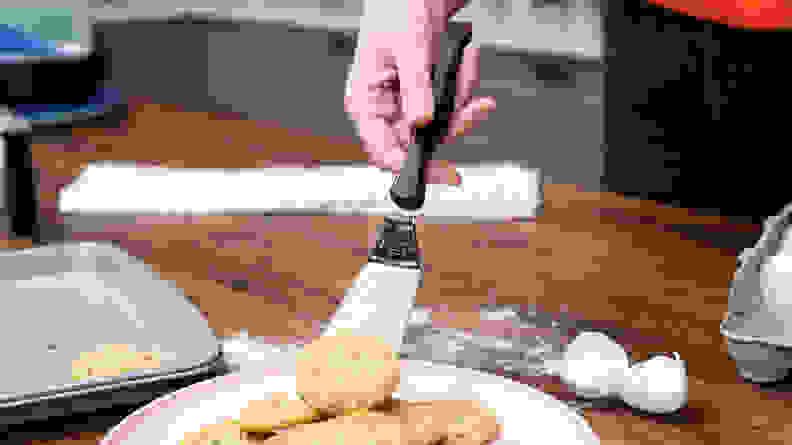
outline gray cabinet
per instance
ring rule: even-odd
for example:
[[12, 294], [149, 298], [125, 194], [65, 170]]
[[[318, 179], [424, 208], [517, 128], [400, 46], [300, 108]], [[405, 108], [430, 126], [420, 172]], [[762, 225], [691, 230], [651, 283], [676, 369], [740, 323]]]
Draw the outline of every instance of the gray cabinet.
[[[457, 143], [439, 148], [436, 157], [460, 161], [489, 161], [510, 160], [545, 169], [550, 181], [581, 184], [590, 188], [597, 188], [602, 174], [602, 68], [598, 62], [576, 62], [563, 57], [500, 51], [492, 47], [483, 47], [481, 62], [482, 81], [478, 94], [495, 96], [499, 107], [490, 119]], [[208, 77], [210, 94], [216, 105], [247, 115], [251, 119], [280, 122], [285, 127], [310, 129], [315, 134], [330, 136], [355, 136], [354, 128], [343, 111], [343, 90], [347, 69], [354, 55], [355, 35], [341, 31], [309, 30], [296, 26], [250, 22], [211, 30], [208, 39]]]
[[309, 129], [312, 133], [325, 136], [342, 136], [354, 134], [352, 124], [347, 120], [343, 107], [343, 97], [347, 66], [351, 61], [354, 50], [354, 40], [345, 37], [343, 33], [279, 24], [264, 24], [251, 21], [224, 25], [210, 29], [207, 36], [207, 64], [208, 92], [216, 106], [246, 115], [250, 119], [277, 122], [286, 127]]
[[147, 97], [158, 103], [183, 104], [188, 107], [205, 107], [207, 103], [207, 44], [208, 28], [213, 27], [212, 23], [190, 20], [140, 20], [126, 22], [118, 21], [100, 22], [95, 25], [95, 48], [108, 55], [110, 75], [108, 81], [109, 85], [119, 89], [127, 96]]
[[[243, 114], [249, 119], [273, 122], [284, 127], [306, 129], [319, 136], [355, 136], [355, 129], [343, 110], [343, 97], [347, 68], [354, 54], [355, 34], [277, 23], [191, 19], [179, 21], [138, 21], [97, 25], [97, 40], [112, 56], [112, 82], [128, 94], [148, 97], [155, 102], [181, 104], [187, 109], [229, 111]], [[500, 105], [490, 119], [457, 143], [439, 148], [437, 158], [463, 161], [518, 161], [532, 168], [543, 168], [549, 182], [574, 183], [593, 189], [599, 188], [602, 172], [602, 109], [603, 71], [599, 62], [582, 62], [555, 55], [502, 50], [488, 45], [482, 49], [480, 95], [493, 95]]]

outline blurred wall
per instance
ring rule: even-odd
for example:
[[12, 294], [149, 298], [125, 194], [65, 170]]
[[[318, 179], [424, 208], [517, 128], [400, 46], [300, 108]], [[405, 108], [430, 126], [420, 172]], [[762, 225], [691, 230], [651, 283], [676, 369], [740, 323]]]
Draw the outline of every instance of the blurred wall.
[[[115, 21], [99, 22], [96, 27], [96, 45], [111, 56], [112, 83], [130, 95], [150, 97], [158, 102], [179, 104], [198, 110], [224, 110], [242, 113], [251, 119], [278, 122], [284, 127], [310, 129], [314, 134], [330, 136], [355, 136], [354, 128], [343, 111], [343, 88], [347, 67], [354, 53], [355, 35], [348, 31], [308, 28], [291, 24], [248, 20], [192, 19]], [[563, 56], [485, 46], [482, 50], [480, 95], [494, 95], [500, 106], [490, 119], [458, 143], [439, 148], [438, 158], [465, 161], [510, 160], [519, 161], [532, 168], [542, 168], [548, 176], [548, 182], [574, 183], [598, 189], [602, 172], [602, 65], [597, 61], [581, 61]]]
[[[577, 57], [598, 59], [602, 57], [601, 19], [598, 2], [591, 0], [472, 0], [469, 5], [457, 14], [456, 19], [470, 21], [475, 24], [475, 39], [488, 44], [531, 51], [565, 53]], [[189, 12], [197, 14], [210, 14], [223, 18], [231, 18], [243, 21], [270, 22], [293, 22], [311, 27], [341, 30], [357, 29], [363, 6], [361, 0], [77, 0], [85, 2], [94, 1], [93, 5], [106, 1], [109, 6], [92, 8], [90, 13], [102, 21], [125, 21], [131, 19], [162, 19]]]

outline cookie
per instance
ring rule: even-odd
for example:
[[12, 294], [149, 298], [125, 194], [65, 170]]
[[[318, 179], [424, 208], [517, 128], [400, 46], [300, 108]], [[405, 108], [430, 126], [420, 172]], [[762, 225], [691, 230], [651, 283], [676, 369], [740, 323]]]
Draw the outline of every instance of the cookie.
[[337, 335], [322, 337], [307, 345], [298, 353], [296, 372], [296, 389], [309, 405], [328, 415], [340, 415], [355, 410], [371, 408], [383, 402], [398, 389], [401, 373], [400, 363], [396, 354], [390, 346], [378, 337], [360, 336], [341, 332]]
[[494, 412], [476, 401], [439, 400], [426, 402], [408, 402], [398, 401], [391, 405], [388, 412], [401, 418], [406, 428], [405, 435], [431, 443], [442, 442], [449, 445], [481, 445], [496, 440], [501, 430], [498, 420]]
[[82, 352], [78, 358], [72, 362], [72, 378], [77, 381], [100, 377], [116, 377], [124, 375], [136, 370], [161, 368], [159, 354], [152, 352], [137, 352], [129, 345], [121, 344], [101, 345], [96, 351]]
[[245, 432], [262, 433], [268, 433], [277, 428], [282, 428], [315, 421], [319, 418], [318, 411], [312, 408], [304, 401], [287, 393], [273, 394], [272, 398], [264, 400], [254, 400], [241, 410], [238, 420], [241, 430]]
[[237, 423], [229, 420], [216, 424], [205, 425], [197, 431], [185, 434], [184, 439], [180, 441], [180, 445], [252, 445], [255, 443], [247, 439]]
[[328, 445], [413, 445], [403, 433], [403, 427], [398, 417], [375, 413], [371, 413], [364, 415], [335, 417], [327, 421], [298, 426], [287, 430], [267, 440], [268, 445], [313, 445], [317, 444]]

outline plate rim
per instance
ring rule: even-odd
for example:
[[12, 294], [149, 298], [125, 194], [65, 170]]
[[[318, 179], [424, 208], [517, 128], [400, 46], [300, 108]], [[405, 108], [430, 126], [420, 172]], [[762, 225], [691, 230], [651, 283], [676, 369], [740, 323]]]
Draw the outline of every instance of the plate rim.
[[[134, 431], [136, 426], [144, 422], [149, 415], [155, 415], [159, 410], [167, 409], [169, 404], [177, 400], [181, 400], [188, 394], [196, 395], [203, 393], [211, 385], [227, 384], [232, 385], [242, 383], [244, 371], [236, 371], [229, 374], [214, 377], [205, 381], [201, 381], [161, 396], [142, 406], [127, 416], [107, 432], [98, 445], [124, 445], [123, 441], [129, 433]], [[551, 399], [560, 406], [566, 406], [563, 402], [552, 395], [527, 385], [493, 374], [467, 368], [463, 368], [448, 364], [438, 363], [422, 360], [414, 360], [404, 359], [405, 362], [409, 362], [417, 366], [460, 370], [471, 374], [475, 374], [503, 379], [504, 383], [518, 385], [522, 387], [528, 386], [546, 399]], [[576, 421], [576, 427], [584, 429], [593, 439], [592, 445], [600, 443], [599, 436], [592, 428], [590, 424], [583, 416], [569, 407], [565, 412], [567, 416]], [[277, 366], [263, 366], [256, 371], [274, 376], [283, 375]]]

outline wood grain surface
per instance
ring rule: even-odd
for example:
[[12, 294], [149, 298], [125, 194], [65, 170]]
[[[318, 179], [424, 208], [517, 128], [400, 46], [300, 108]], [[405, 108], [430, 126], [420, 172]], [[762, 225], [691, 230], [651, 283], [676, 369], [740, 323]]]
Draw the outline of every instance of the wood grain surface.
[[[733, 223], [722, 218], [602, 193], [587, 192], [574, 186], [552, 185], [546, 190], [547, 210], [536, 223], [487, 225], [422, 225], [418, 234], [427, 266], [424, 286], [416, 297], [419, 304], [447, 305], [443, 323], [468, 329], [477, 322], [473, 307], [485, 303], [529, 304], [619, 332], [616, 338], [639, 360], [651, 352], [678, 352], [688, 363], [690, 404], [675, 416], [649, 416], [614, 404], [585, 410], [585, 415], [604, 444], [779, 444], [789, 440], [787, 409], [792, 408], [792, 399], [783, 384], [769, 389], [740, 381], [717, 328], [727, 308], [727, 293], [739, 246], [722, 246], [672, 230], [676, 226], [699, 227], [703, 233], [726, 233], [758, 238], [760, 227]], [[198, 303], [213, 328], [223, 335], [247, 328], [251, 335], [270, 336], [283, 342], [315, 333], [318, 321], [329, 317], [362, 265], [375, 227], [382, 218], [350, 217], [282, 217], [224, 216], [191, 218], [161, 217], [138, 218], [137, 224], [106, 226], [103, 233], [77, 233], [82, 239], [115, 240], [175, 282]], [[129, 160], [181, 167], [218, 167], [241, 168], [280, 162], [314, 163], [323, 160], [361, 160], [366, 158], [356, 141], [327, 139], [304, 131], [279, 129], [275, 124], [243, 121], [235, 116], [184, 112], [175, 107], [136, 103], [124, 128], [77, 130], [71, 143], [36, 145], [34, 157], [42, 171], [42, 207], [53, 216], [58, 188], [71, 181], [85, 163], [97, 160]], [[88, 444], [100, 439], [105, 430], [77, 429], [73, 436], [31, 444]], [[555, 379], [528, 382], [556, 395], [569, 391]], [[40, 438], [30, 431], [30, 440]]]

